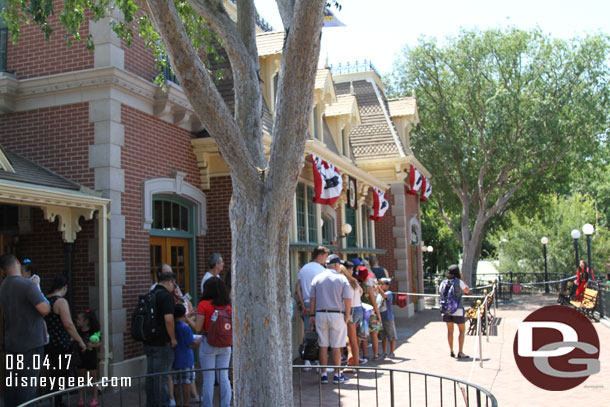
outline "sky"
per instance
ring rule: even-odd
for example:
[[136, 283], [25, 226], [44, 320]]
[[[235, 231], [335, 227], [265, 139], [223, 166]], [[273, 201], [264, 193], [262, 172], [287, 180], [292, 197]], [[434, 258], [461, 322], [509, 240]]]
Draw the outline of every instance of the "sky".
[[[320, 65], [324, 65], [327, 59], [330, 64], [334, 64], [367, 60], [371, 61], [382, 75], [391, 72], [393, 61], [404, 46], [415, 46], [420, 36], [434, 37], [441, 41], [447, 36], [456, 36], [461, 28], [492, 28], [514, 26], [523, 29], [532, 29], [538, 27], [554, 37], [568, 39], [602, 32], [610, 35], [610, 0], [465, 0], [459, 1], [451, 0], [339, 0], [342, 10], [331, 9], [346, 27], [330, 28], [323, 29]], [[255, 0], [259, 14], [277, 30], [283, 30], [275, 0]]]

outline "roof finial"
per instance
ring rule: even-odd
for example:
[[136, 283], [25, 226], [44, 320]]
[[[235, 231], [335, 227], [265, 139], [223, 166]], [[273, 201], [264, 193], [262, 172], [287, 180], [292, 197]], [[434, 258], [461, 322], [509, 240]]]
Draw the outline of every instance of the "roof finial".
[[328, 52], [327, 52], [325, 64], [325, 69], [330, 69], [329, 60]]
[[416, 98], [416, 93], [415, 89], [412, 89], [412, 97], [415, 98]]
[[353, 86], [353, 82], [351, 80], [350, 83], [350, 95], [355, 96], [355, 91]]

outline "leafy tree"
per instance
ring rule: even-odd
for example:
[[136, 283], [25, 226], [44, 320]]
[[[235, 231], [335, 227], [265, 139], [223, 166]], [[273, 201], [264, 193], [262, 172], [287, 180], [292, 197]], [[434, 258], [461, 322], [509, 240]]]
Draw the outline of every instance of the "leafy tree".
[[414, 150], [434, 176], [435, 192], [440, 215], [455, 234], [463, 249], [463, 271], [467, 281], [475, 270], [489, 222], [503, 214], [522, 199], [526, 201], [536, 194], [552, 191], [555, 187], [556, 174], [567, 174], [575, 157], [589, 155], [598, 147], [599, 137], [608, 127], [609, 91], [608, 87], [610, 42], [608, 37], [599, 35], [571, 41], [553, 40], [536, 31], [527, 32], [515, 29], [485, 31], [463, 31], [440, 48], [433, 39], [421, 39], [418, 46], [405, 50], [395, 64], [394, 73], [390, 81], [390, 91], [397, 95], [417, 93], [420, 123], [411, 138]]
[[[500, 272], [505, 273], [531, 273], [544, 271], [544, 261], [542, 252], [541, 237], [546, 236], [549, 240], [547, 251], [548, 271], [562, 276], [575, 274], [576, 264], [574, 242], [569, 233], [574, 229], [581, 229], [585, 223], [595, 224], [595, 211], [594, 202], [592, 198], [577, 193], [569, 197], [561, 197], [557, 195], [545, 195], [541, 200], [542, 207], [538, 215], [532, 218], [524, 218], [512, 213], [507, 216], [509, 226], [490, 234], [490, 239], [498, 248], [498, 257], [500, 261]], [[607, 255], [610, 251], [610, 230], [599, 225], [591, 240], [592, 265], [596, 275], [602, 277], [606, 272]], [[587, 261], [587, 245], [583, 235], [578, 242], [580, 259]]]
[[445, 272], [451, 264], [457, 264], [459, 260], [459, 247], [454, 235], [439, 215], [437, 207], [433, 205], [435, 199], [435, 195], [432, 195], [430, 204], [421, 206], [422, 239], [425, 245], [434, 247], [434, 252], [424, 254], [424, 271], [427, 273], [433, 273], [437, 271], [441, 273]]
[[[59, 19], [75, 39], [80, 40], [79, 28], [92, 14], [95, 21], [109, 14], [115, 3], [123, 18], [112, 25], [117, 33], [128, 40], [138, 31], [148, 40], [161, 64], [166, 55], [193, 109], [215, 141], [232, 177], [232, 198], [230, 206], [232, 237], [232, 288], [234, 316], [234, 373], [236, 406], [287, 406], [293, 404], [290, 335], [285, 334], [291, 331], [289, 294], [289, 237], [292, 205], [297, 181], [303, 161], [314, 92], [314, 82], [319, 54], [325, 0], [276, 0], [286, 35], [279, 77], [277, 105], [268, 159], [265, 153], [262, 134], [262, 96], [255, 28], [257, 14], [253, 0], [237, 0], [237, 24], [230, 18], [221, 0], [146, 0], [139, 2], [131, 0], [65, 0]], [[49, 19], [56, 10], [53, 0], [5, 0], [4, 15], [13, 39], [17, 39], [20, 25], [32, 20], [40, 26], [46, 36], [51, 35]], [[215, 87], [214, 76], [206, 69], [207, 59], [199, 57], [212, 51], [210, 45], [216, 37], [220, 41], [230, 61], [235, 87], [235, 109], [233, 115]]]

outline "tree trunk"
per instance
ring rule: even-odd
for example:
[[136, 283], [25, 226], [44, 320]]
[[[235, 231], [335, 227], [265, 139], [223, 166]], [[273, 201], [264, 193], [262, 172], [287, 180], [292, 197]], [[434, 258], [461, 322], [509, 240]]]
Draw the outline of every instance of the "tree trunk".
[[291, 406], [293, 402], [292, 395], [292, 363], [290, 307], [289, 236], [293, 196], [277, 197], [286, 203], [270, 212], [267, 202], [271, 195], [268, 190], [265, 195], [263, 186], [258, 187], [259, 196], [245, 196], [238, 188], [234, 188], [230, 208], [232, 236], [232, 297], [234, 321], [233, 368], [235, 406]]

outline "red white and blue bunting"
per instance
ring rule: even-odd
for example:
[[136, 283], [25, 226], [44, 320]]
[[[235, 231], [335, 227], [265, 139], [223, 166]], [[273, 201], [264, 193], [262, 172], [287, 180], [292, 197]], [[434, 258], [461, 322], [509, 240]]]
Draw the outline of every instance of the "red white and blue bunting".
[[339, 172], [333, 164], [331, 164], [312, 154], [311, 157], [312, 162], [315, 194], [312, 202], [321, 204], [334, 205], [341, 193], [343, 186], [343, 181]]
[[431, 194], [432, 190], [432, 186], [429, 180], [423, 175], [420, 172], [414, 165], [410, 165], [409, 174], [408, 184], [408, 188], [407, 192], [413, 195], [417, 195], [421, 189], [421, 194], [420, 201], [424, 202], [428, 199]]
[[409, 186], [408, 193], [416, 196], [418, 192], [422, 186], [423, 180], [424, 177], [416, 167], [410, 164], [409, 179]]
[[370, 217], [371, 220], [378, 221], [382, 219], [389, 207], [389, 203], [385, 196], [385, 192], [377, 188], [373, 188], [374, 193], [373, 194], [374, 202]]
[[432, 186], [429, 180], [425, 177], [423, 177], [422, 194], [420, 200], [420, 201], [424, 202], [428, 199], [431, 194], [432, 190]]

